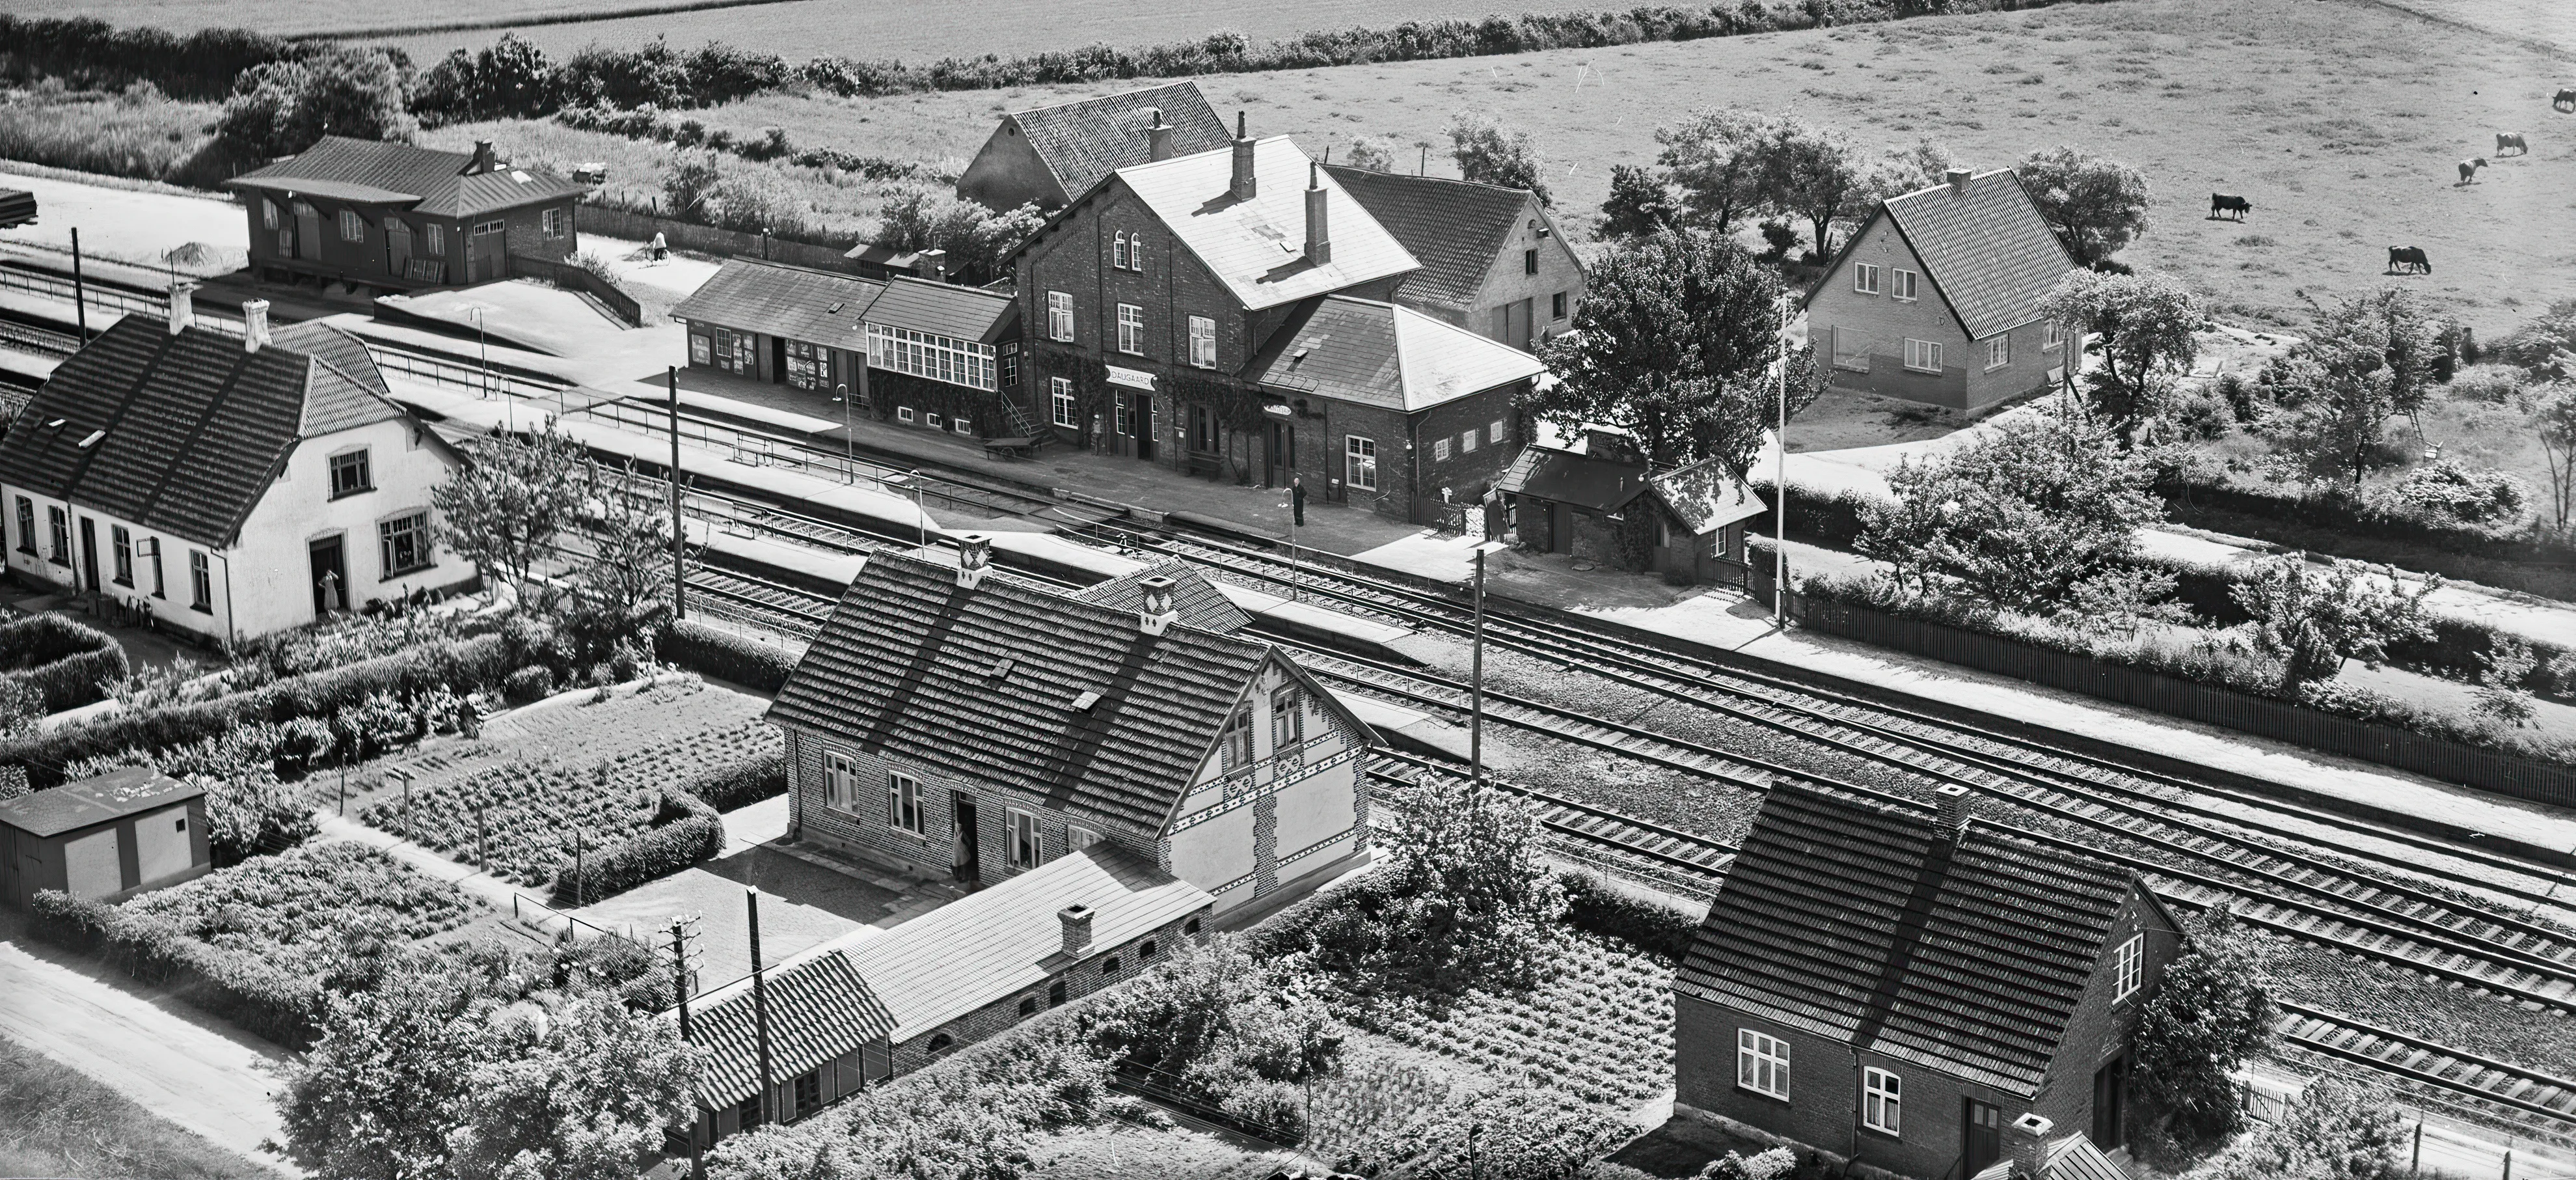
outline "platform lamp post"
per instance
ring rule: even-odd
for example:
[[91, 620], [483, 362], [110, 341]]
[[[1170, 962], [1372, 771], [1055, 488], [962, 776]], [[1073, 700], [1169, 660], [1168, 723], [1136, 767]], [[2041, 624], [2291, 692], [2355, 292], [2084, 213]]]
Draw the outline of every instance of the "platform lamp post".
[[1481, 741], [1483, 714], [1482, 680], [1485, 612], [1484, 603], [1484, 586], [1488, 554], [1500, 548], [1501, 542], [1485, 541], [1474, 547], [1474, 568], [1473, 591], [1474, 614], [1471, 667], [1470, 763], [1472, 781], [1481, 787], [1482, 779]]
[[1786, 442], [1786, 426], [1788, 415], [1788, 366], [1789, 294], [1783, 292], [1779, 312], [1777, 375], [1778, 397], [1778, 416], [1775, 433], [1775, 565], [1773, 621], [1775, 629], [1785, 629], [1785, 611], [1787, 598], [1785, 533], [1787, 496], [1785, 474]]
[[761, 250], [760, 257], [763, 262], [767, 261], [769, 239], [771, 231], [770, 226], [764, 225], [760, 228], [761, 242]]
[[850, 386], [846, 383], [836, 383], [834, 401], [841, 405], [844, 412], [845, 472], [855, 479], [854, 452], [854, 420]]

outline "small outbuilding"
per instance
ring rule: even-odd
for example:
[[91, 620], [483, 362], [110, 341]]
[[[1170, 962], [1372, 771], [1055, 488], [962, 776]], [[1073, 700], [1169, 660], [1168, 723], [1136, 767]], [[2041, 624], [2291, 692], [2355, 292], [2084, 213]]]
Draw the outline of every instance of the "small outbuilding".
[[202, 789], [139, 766], [0, 802], [0, 903], [25, 910], [36, 892], [53, 889], [81, 899], [113, 902], [141, 892], [173, 885], [204, 875], [211, 868]]
[[1676, 469], [1654, 469], [1625, 430], [1590, 425], [1572, 447], [1534, 446], [1525, 449], [1497, 483], [1509, 531], [1521, 547], [1540, 553], [1559, 553], [1633, 572], [1685, 573], [1695, 582], [1742, 583], [1746, 574], [1745, 535], [1747, 524], [1768, 510], [1764, 501], [1714, 459]]

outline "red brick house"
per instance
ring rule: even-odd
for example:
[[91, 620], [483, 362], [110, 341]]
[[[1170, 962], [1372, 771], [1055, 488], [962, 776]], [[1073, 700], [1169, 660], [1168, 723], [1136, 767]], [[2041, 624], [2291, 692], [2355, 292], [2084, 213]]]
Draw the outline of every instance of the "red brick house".
[[1571, 447], [1532, 446], [1524, 449], [1496, 486], [1504, 498], [1507, 526], [1520, 546], [1541, 553], [1561, 553], [1634, 572], [1683, 573], [1700, 582], [1740, 582], [1745, 574], [1745, 525], [1768, 510], [1761, 499], [1713, 458], [1681, 469], [1651, 468], [1626, 431], [1595, 426]]
[[307, 151], [234, 177], [223, 185], [241, 195], [249, 218], [250, 266], [264, 279], [293, 282], [307, 279], [386, 291], [472, 284], [508, 277], [512, 255], [558, 262], [579, 251], [574, 207], [585, 186], [496, 159], [491, 142], [479, 140], [470, 154], [327, 135]]
[[129, 768], [0, 802], [0, 903], [24, 910], [38, 891], [55, 889], [77, 898], [114, 903], [137, 893], [178, 884], [211, 871], [203, 790], [147, 768]]
[[1327, 165], [1333, 179], [1420, 262], [1421, 268], [1403, 278], [1394, 302], [1525, 351], [1570, 328], [1586, 277], [1580, 260], [1532, 191], [1456, 180]]
[[2038, 312], [2039, 303], [2075, 265], [2037, 210], [2015, 173], [2006, 168], [1979, 174], [1952, 168], [1943, 184], [1886, 200], [1845, 244], [1805, 299], [1811, 341], [1830, 358], [1830, 381], [1836, 387], [1975, 412], [2050, 388], [2063, 374], [2067, 350]]
[[1926, 1180], [1973, 1178], [2015, 1149], [2007, 1128], [2028, 1114], [2053, 1151], [2050, 1127], [2079, 1131], [2110, 1151], [2125, 1143], [2129, 1039], [2138, 1014], [2179, 945], [2174, 919], [2132, 873], [1967, 816], [1965, 788], [1944, 788], [1937, 808], [1785, 782], [1770, 791], [1675, 979], [1677, 1104], [1838, 1156]]
[[990, 137], [958, 179], [957, 197], [1005, 212], [1033, 202], [1046, 210], [1062, 208], [1117, 168], [1224, 148], [1228, 141], [1223, 124], [1194, 83], [1187, 81], [1004, 114]]

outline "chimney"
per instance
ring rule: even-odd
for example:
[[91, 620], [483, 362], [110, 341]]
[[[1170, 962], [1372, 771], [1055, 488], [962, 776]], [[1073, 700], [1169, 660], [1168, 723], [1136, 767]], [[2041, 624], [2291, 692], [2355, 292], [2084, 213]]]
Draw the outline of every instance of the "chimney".
[[1255, 158], [1255, 142], [1247, 136], [1245, 112], [1238, 111], [1238, 121], [1232, 145], [1232, 167], [1230, 197], [1238, 201], [1252, 200], [1256, 195]]
[[1946, 838], [1955, 841], [1963, 832], [1969, 820], [1969, 803], [1972, 797], [1969, 788], [1958, 784], [1948, 784], [1934, 789], [1937, 822]]
[[947, 252], [943, 249], [934, 248], [920, 252], [918, 266], [920, 277], [936, 282], [946, 282], [948, 277]]
[[1091, 942], [1094, 911], [1088, 905], [1076, 904], [1060, 909], [1059, 916], [1062, 927], [1062, 953], [1068, 957], [1079, 957], [1087, 950]]
[[194, 325], [192, 293], [198, 285], [191, 281], [174, 279], [171, 283], [168, 300], [168, 329], [171, 335], [179, 335]]
[[962, 588], [975, 589], [989, 569], [991, 543], [988, 534], [968, 533], [958, 536], [959, 560], [957, 583]]
[[1972, 174], [1968, 168], [1950, 168], [1945, 171], [1945, 182], [1954, 193], [1964, 193]]
[[1328, 223], [1328, 191], [1322, 188], [1320, 182], [1320, 165], [1310, 161], [1310, 184], [1305, 193], [1306, 237], [1304, 256], [1312, 265], [1323, 266], [1331, 263], [1331, 246]]
[[242, 305], [245, 351], [255, 353], [269, 342], [269, 328], [267, 316], [270, 305], [267, 300], [246, 300]]
[[1142, 591], [1142, 603], [1140, 611], [1140, 626], [1145, 634], [1158, 636], [1178, 618], [1173, 592], [1175, 584], [1171, 578], [1159, 575], [1142, 579], [1139, 584]]
[[466, 174], [481, 174], [493, 171], [496, 166], [494, 143], [490, 140], [476, 140], [471, 158], [466, 169]]
[[2005, 1153], [2012, 1163], [2014, 1173], [2030, 1180], [2044, 1180], [2053, 1121], [2035, 1112], [2028, 1112], [2011, 1122], [2006, 1134]]
[[1155, 108], [1150, 110], [1151, 120], [1146, 128], [1149, 147], [1149, 160], [1157, 162], [1169, 159], [1173, 156], [1172, 127], [1165, 121], [1161, 109]]

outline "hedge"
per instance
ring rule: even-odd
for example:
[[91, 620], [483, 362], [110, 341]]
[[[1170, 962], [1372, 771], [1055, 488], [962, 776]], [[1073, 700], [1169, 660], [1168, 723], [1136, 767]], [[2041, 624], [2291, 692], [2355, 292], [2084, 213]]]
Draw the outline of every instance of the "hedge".
[[298, 42], [239, 28], [205, 28], [183, 36], [152, 26], [116, 28], [94, 17], [36, 18], [0, 14], [0, 73], [17, 80], [51, 75], [82, 83], [116, 83], [147, 79], [175, 98], [216, 101], [229, 95], [237, 77], [246, 69], [273, 61], [306, 59], [328, 52], [333, 46], [324, 41]]
[[787, 765], [784, 753], [767, 753], [726, 765], [704, 769], [679, 785], [679, 789], [719, 812], [729, 811], [784, 794], [788, 787]]
[[44, 613], [0, 624], [0, 666], [8, 669], [0, 677], [30, 686], [42, 695], [42, 711], [49, 714], [93, 703], [106, 696], [106, 686], [126, 677], [131, 670], [123, 646], [105, 633], [58, 614]]
[[777, 643], [768, 643], [693, 620], [683, 619], [664, 629], [656, 642], [657, 656], [663, 661], [706, 676], [773, 693], [781, 690], [798, 660]]
[[561, 868], [553, 885], [553, 904], [576, 906], [617, 894], [687, 868], [722, 852], [726, 834], [721, 818], [710, 805], [683, 791], [665, 790], [656, 826], [624, 842], [581, 859], [577, 870], [570, 863]]
[[166, 923], [129, 914], [113, 906], [47, 889], [34, 895], [28, 929], [31, 935], [70, 949], [100, 954], [125, 966], [134, 977], [175, 986], [193, 1003], [291, 1049], [304, 1049], [316, 1038], [322, 991], [318, 982], [289, 976], [256, 956], [216, 947], [185, 935]]
[[1673, 908], [1624, 893], [1585, 873], [1558, 873], [1558, 878], [1567, 900], [1566, 922], [1578, 929], [1627, 942], [1648, 952], [1676, 962], [1686, 955], [1695, 938], [1701, 921]]

